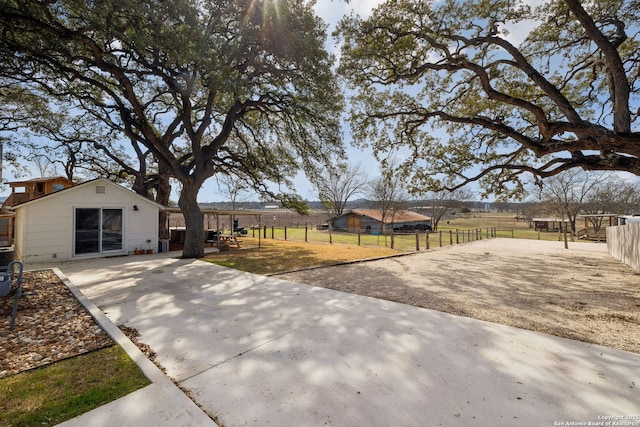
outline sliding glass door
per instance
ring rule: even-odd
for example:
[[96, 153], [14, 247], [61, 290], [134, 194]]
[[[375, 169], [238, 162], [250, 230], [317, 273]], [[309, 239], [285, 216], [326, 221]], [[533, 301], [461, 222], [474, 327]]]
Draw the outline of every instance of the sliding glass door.
[[123, 234], [122, 236], [123, 213], [123, 209], [91, 208], [75, 208], [74, 255], [90, 254], [114, 251], [121, 251], [123, 247]]
[[123, 247], [122, 224], [123, 220], [122, 216], [123, 214], [122, 209], [102, 209], [101, 248], [102, 252], [111, 251], [120, 251]]
[[99, 253], [100, 243], [100, 209], [86, 208], [77, 208], [75, 211], [75, 255], [94, 253]]

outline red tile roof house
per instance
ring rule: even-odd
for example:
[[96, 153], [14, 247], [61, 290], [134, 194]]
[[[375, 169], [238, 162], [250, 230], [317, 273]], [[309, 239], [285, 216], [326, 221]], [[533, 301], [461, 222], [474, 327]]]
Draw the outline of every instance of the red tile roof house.
[[[332, 224], [333, 229], [342, 231], [355, 232], [359, 229], [363, 232], [369, 232], [375, 234], [382, 232], [382, 219], [383, 213], [381, 210], [369, 209], [357, 209], [345, 213], [333, 219]], [[424, 230], [431, 229], [431, 217], [407, 210], [395, 211], [397, 212], [388, 211], [385, 216], [384, 221], [384, 228], [386, 232], [395, 231], [403, 231]]]

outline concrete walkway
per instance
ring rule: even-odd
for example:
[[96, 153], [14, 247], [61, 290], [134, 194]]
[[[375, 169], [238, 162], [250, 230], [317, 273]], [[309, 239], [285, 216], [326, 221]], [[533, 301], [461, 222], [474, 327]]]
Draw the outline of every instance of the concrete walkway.
[[[444, 426], [457, 425], [498, 426], [552, 426], [572, 422], [606, 422], [605, 417], [640, 415], [640, 355], [390, 302], [293, 283], [223, 268], [202, 261], [177, 259], [161, 254], [63, 263], [57, 266], [114, 324], [125, 324], [140, 331], [142, 341], [151, 346], [168, 375], [189, 391], [209, 415], [226, 427], [253, 425], [296, 426]], [[153, 385], [64, 424], [68, 426], [214, 425], [173, 393], [161, 393], [155, 380]], [[630, 420], [640, 426], [640, 419]]]

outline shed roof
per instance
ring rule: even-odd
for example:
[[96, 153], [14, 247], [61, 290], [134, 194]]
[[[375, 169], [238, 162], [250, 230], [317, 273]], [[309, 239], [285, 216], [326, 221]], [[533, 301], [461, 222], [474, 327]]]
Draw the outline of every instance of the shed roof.
[[[392, 215], [388, 215], [385, 219], [384, 223], [404, 223], [413, 222], [430, 221], [432, 218], [409, 210], [401, 210], [396, 212]], [[378, 221], [382, 222], [383, 211], [378, 209], [355, 209], [343, 215], [353, 214], [368, 217]]]
[[11, 188], [17, 187], [21, 187], [29, 184], [33, 184], [49, 182], [65, 182], [71, 185], [75, 185], [75, 183], [67, 178], [60, 176], [55, 177], [44, 177], [28, 179], [29, 180], [7, 182]]

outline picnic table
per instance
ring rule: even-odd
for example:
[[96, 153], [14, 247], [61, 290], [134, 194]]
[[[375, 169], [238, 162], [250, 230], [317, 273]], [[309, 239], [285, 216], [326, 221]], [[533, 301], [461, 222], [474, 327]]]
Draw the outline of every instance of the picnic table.
[[223, 243], [229, 245], [234, 245], [240, 248], [240, 243], [243, 242], [236, 237], [238, 236], [232, 235], [220, 235], [219, 238], [221, 243]]
[[240, 248], [240, 243], [242, 243], [242, 240], [238, 239], [235, 234], [221, 234], [214, 230], [207, 230], [207, 238], [206, 242], [211, 244], [213, 246], [214, 244], [219, 245], [229, 245], [229, 246], [233, 245]]

